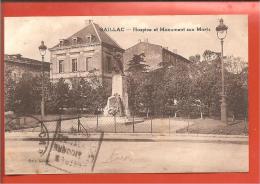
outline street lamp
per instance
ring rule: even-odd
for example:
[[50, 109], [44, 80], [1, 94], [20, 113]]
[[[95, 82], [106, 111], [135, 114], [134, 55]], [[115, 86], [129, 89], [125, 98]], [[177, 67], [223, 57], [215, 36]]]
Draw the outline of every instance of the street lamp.
[[44, 57], [46, 53], [47, 48], [44, 44], [44, 41], [41, 41], [41, 45], [39, 46], [39, 50], [40, 54], [42, 57], [42, 63], [41, 67], [42, 77], [42, 87], [41, 85], [42, 89], [41, 102], [41, 119], [43, 120], [45, 114], [44, 107], [44, 67], [43, 69], [44, 61]]
[[220, 24], [216, 27], [217, 37], [220, 39], [221, 43], [221, 66], [222, 64], [221, 70], [222, 78], [221, 82], [222, 82], [221, 101], [221, 121], [223, 122], [227, 122], [227, 115], [226, 100], [224, 84], [224, 68], [223, 51], [223, 47], [224, 39], [226, 38], [227, 32], [228, 27], [223, 23], [223, 19], [221, 18], [219, 22]]

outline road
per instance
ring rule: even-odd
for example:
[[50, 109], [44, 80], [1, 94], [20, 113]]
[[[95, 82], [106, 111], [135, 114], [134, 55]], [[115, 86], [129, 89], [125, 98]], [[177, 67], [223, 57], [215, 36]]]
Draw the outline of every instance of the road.
[[[109, 139], [109, 136], [105, 134], [104, 139], [101, 144], [93, 170], [94, 173], [176, 173], [199, 172], [247, 172], [249, 167], [248, 164], [248, 142], [230, 141], [230, 138], [213, 139], [209, 137], [195, 138], [188, 135], [184, 138], [180, 137], [176, 140], [176, 136], [158, 135], [159, 136], [146, 135], [142, 136], [138, 135], [132, 135], [130, 139], [124, 139], [124, 135], [120, 135], [121, 139]], [[45, 157], [40, 157], [39, 152], [39, 141], [28, 141], [17, 139], [17, 133], [6, 133], [6, 150], [5, 148], [6, 157], [5, 161], [7, 174], [28, 174], [35, 173], [39, 174], [46, 173], [64, 173], [64, 171], [45, 164]], [[81, 141], [79, 149], [88, 152], [87, 148], [82, 145], [90, 141]], [[86, 172], [79, 168], [72, 172]], [[67, 171], [69, 168], [61, 168]], [[43, 161], [39, 162], [40, 158]]]

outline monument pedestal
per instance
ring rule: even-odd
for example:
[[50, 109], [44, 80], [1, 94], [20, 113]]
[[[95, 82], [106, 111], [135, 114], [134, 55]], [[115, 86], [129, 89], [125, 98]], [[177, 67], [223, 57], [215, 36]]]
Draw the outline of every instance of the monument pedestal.
[[108, 98], [107, 105], [104, 110], [104, 116], [111, 115], [111, 109], [116, 108], [118, 108], [119, 112], [116, 114], [119, 114], [121, 116], [130, 116], [130, 114], [128, 106], [128, 100], [127, 87], [127, 83], [126, 78], [124, 75], [120, 74], [114, 74], [112, 78], [112, 95]]

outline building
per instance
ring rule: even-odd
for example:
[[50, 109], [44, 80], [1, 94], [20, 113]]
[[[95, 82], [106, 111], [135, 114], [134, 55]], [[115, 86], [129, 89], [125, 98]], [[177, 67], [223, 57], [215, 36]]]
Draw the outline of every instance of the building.
[[38, 76], [42, 74], [42, 70], [43, 70], [45, 75], [48, 76], [49, 76], [50, 70], [50, 63], [48, 62], [43, 62], [38, 60], [22, 57], [22, 55], [21, 54], [17, 54], [11, 55], [6, 54], [4, 57], [4, 64], [5, 76], [9, 76], [16, 82], [17, 82], [23, 77], [21, 76], [27, 75]]
[[124, 50], [107, 34], [101, 29], [99, 25], [95, 24], [93, 21], [89, 21], [85, 27], [71, 36], [65, 39], [60, 39], [58, 44], [48, 50], [51, 52], [50, 60], [52, 64], [51, 75], [50, 73], [51, 78], [54, 82], [61, 78], [65, 79], [66, 82], [70, 82], [74, 78], [86, 78], [90, 75], [91, 71], [96, 71], [96, 73], [103, 84], [106, 84], [111, 87], [113, 71], [116, 69], [120, 69], [117, 64], [121, 63], [121, 59], [123, 55]]
[[176, 51], [175, 52], [168, 50], [168, 48], [163, 47], [160, 45], [150, 43], [146, 40], [147, 41], [141, 41], [135, 45], [125, 50], [123, 57], [124, 62], [124, 70], [127, 70], [129, 61], [133, 58], [134, 55], [138, 55], [142, 53], [144, 53], [145, 57], [144, 59], [146, 64], [148, 65], [150, 70], [152, 70], [160, 68], [160, 63], [163, 62], [172, 62], [173, 64], [179, 62], [189, 63], [190, 61], [182, 56], [175, 53]]

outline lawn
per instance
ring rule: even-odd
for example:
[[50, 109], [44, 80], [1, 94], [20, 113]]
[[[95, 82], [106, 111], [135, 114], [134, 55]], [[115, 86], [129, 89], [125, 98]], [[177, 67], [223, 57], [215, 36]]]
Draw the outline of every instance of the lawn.
[[230, 135], [247, 135], [248, 133], [248, 125], [246, 121], [246, 124], [243, 120], [232, 122], [224, 123], [219, 120], [207, 119], [197, 119], [192, 121], [194, 122], [194, 123], [188, 127], [183, 128], [176, 131], [178, 133], [185, 133], [204, 134], [211, 134]]

